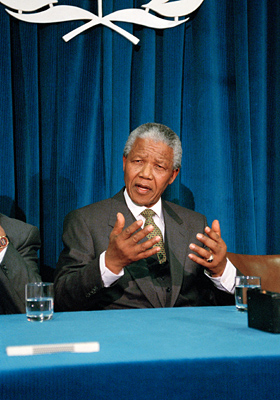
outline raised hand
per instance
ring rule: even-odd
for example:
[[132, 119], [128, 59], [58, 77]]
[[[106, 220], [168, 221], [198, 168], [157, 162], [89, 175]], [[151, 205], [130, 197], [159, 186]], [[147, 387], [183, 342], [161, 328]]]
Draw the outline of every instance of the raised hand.
[[[206, 248], [198, 246], [192, 243], [188, 246], [194, 251], [199, 255], [189, 254], [189, 258], [199, 264], [203, 266], [210, 272], [213, 277], [221, 276], [223, 274], [226, 264], [226, 256], [227, 248], [226, 244], [221, 237], [220, 225], [218, 220], [214, 220], [212, 224], [212, 228], [206, 226], [205, 231], [206, 235], [199, 233], [196, 236], [198, 240], [206, 246]], [[211, 262], [207, 262], [210, 258]]]
[[110, 269], [113, 273], [117, 274], [126, 266], [134, 262], [151, 256], [160, 251], [160, 247], [151, 247], [160, 241], [160, 237], [156, 236], [149, 240], [139, 243], [143, 239], [154, 229], [152, 225], [149, 225], [143, 229], [139, 229], [143, 224], [142, 220], [136, 221], [124, 230], [125, 222], [124, 214], [118, 213], [116, 222], [110, 236], [109, 244], [105, 256], [106, 267]]
[[4, 230], [0, 224], [0, 236], [5, 236], [6, 234]]

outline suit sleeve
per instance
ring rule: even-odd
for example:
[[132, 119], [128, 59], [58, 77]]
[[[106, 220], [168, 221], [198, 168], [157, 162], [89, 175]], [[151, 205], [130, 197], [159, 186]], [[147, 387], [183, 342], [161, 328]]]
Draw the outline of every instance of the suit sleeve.
[[[89, 228], [86, 220], [79, 210], [75, 210], [66, 216], [63, 229], [63, 238], [64, 248], [60, 255], [55, 273], [54, 288], [55, 286], [55, 311], [64, 311], [87, 310], [94, 309], [96, 295], [101, 292], [104, 288], [99, 266], [100, 246], [96, 245], [96, 241], [98, 241], [98, 235], [94, 236], [93, 228]], [[106, 242], [101, 250], [106, 250]]]
[[9, 244], [5, 255], [1, 264], [0, 273], [0, 285], [1, 301], [0, 305], [2, 313], [8, 314], [15, 313], [25, 313], [25, 284], [29, 282], [41, 281], [38, 266], [38, 256], [37, 252], [39, 249], [41, 244], [39, 232], [37, 228], [31, 225], [24, 233], [21, 230], [8, 234], [9, 238]]

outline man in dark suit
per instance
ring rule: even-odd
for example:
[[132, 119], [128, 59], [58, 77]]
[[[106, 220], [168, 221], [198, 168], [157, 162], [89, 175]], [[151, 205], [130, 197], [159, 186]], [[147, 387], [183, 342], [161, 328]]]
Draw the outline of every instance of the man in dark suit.
[[[182, 151], [181, 143], [177, 135], [165, 125], [151, 123], [142, 125], [130, 134], [124, 150], [123, 161], [125, 188], [112, 198], [73, 211], [65, 217], [63, 237], [64, 248], [59, 258], [55, 276], [55, 310], [84, 310], [191, 306], [223, 304], [234, 304], [233, 298], [235, 269], [226, 258], [226, 245], [221, 237], [219, 223], [216, 219], [210, 229], [207, 225], [206, 218], [200, 214], [161, 199], [162, 194], [168, 185], [174, 181], [180, 171]], [[153, 215], [151, 220], [149, 214], [151, 209]]]
[[38, 269], [38, 259], [37, 252], [41, 245], [39, 232], [36, 227], [18, 220], [0, 214], [0, 314], [8, 314], [25, 313], [25, 284], [29, 282], [42, 281]]

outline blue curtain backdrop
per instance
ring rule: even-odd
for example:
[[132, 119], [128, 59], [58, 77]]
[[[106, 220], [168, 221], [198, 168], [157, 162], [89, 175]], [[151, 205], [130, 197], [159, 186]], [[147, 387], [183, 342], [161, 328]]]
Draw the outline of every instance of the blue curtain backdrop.
[[[46, 24], [30, 24], [16, 20], [7, 14], [4, 6], [0, 3], [0, 74], [1, 96], [0, 110], [1, 126], [1, 177], [0, 212], [23, 219], [39, 227], [43, 243], [41, 254], [42, 271], [48, 267], [54, 268], [62, 246], [61, 236], [64, 216], [71, 210], [114, 195], [123, 185], [122, 152], [128, 133], [142, 123], [155, 121], [168, 125], [181, 137], [183, 148], [183, 162], [180, 174], [166, 194], [167, 198], [206, 215], [210, 225], [215, 218], [220, 220], [223, 238], [227, 243], [229, 251], [256, 254], [280, 253], [280, 213], [277, 205], [280, 200], [279, 178], [280, 174], [280, 2], [264, 0], [205, 0], [190, 21], [172, 29], [156, 30], [126, 23], [116, 23], [140, 39], [137, 47], [118, 33], [99, 25], [65, 43], [61, 37], [84, 23], [80, 21]], [[103, 0], [103, 15], [129, 7], [140, 8], [144, 2], [128, 0]], [[97, 0], [59, 0], [59, 5], [74, 5], [97, 14]]]

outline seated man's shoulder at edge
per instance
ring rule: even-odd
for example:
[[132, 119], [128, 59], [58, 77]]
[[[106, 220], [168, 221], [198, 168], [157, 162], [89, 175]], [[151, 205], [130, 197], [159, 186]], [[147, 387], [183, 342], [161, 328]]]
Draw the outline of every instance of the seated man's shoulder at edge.
[[3, 214], [0, 214], [0, 224], [4, 229], [10, 240], [11, 242], [15, 241], [13, 239], [17, 239], [17, 241], [21, 239], [26, 240], [23, 238], [25, 238], [28, 232], [33, 231], [34, 235], [38, 236], [38, 240], [40, 241], [39, 233], [39, 229], [35, 226], [26, 222], [13, 218], [7, 216]]

